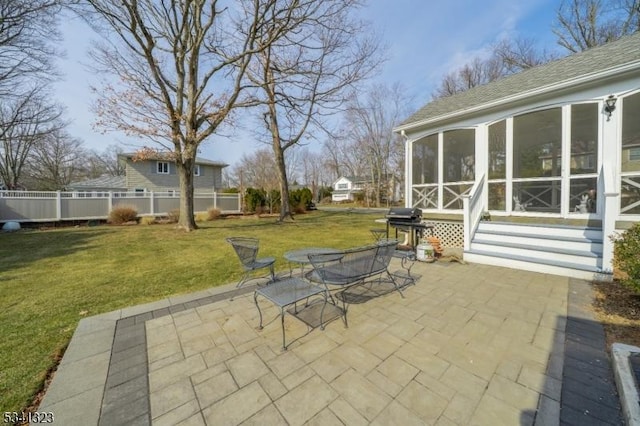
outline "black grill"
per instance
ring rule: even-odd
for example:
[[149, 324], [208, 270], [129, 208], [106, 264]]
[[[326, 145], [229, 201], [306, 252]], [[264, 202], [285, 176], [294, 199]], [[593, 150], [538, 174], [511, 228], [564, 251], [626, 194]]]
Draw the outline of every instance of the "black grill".
[[387, 214], [386, 217], [389, 225], [394, 227], [402, 225], [413, 224], [419, 224], [422, 219], [422, 210], [417, 208], [391, 208]]
[[411, 249], [415, 250], [416, 245], [426, 229], [433, 229], [433, 225], [422, 224], [422, 210], [418, 208], [391, 208], [386, 216], [387, 222], [387, 235], [389, 235], [389, 227], [395, 228], [395, 232], [396, 240], [398, 237], [398, 230], [408, 233], [408, 242]]

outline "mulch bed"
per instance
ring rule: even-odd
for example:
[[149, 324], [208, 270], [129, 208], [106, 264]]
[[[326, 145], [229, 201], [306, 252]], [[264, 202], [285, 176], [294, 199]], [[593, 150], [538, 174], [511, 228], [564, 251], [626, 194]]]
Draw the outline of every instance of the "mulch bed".
[[640, 347], [640, 294], [622, 285], [618, 280], [611, 282], [594, 282], [594, 287], [595, 295], [593, 307], [598, 319], [603, 323], [606, 335], [607, 345], [609, 349], [613, 343], [622, 343]]

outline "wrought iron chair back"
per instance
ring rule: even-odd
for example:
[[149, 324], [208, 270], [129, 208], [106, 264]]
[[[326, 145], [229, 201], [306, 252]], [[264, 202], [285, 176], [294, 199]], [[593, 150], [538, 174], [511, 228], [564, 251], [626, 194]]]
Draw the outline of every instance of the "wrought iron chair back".
[[236, 287], [240, 287], [244, 283], [249, 280], [249, 275], [252, 271], [264, 268], [269, 268], [271, 278], [271, 282], [275, 281], [274, 268], [275, 258], [271, 257], [259, 258], [257, 257], [259, 248], [259, 240], [255, 238], [243, 237], [231, 237], [226, 239], [226, 241], [231, 244], [241, 263], [244, 271], [244, 274]]

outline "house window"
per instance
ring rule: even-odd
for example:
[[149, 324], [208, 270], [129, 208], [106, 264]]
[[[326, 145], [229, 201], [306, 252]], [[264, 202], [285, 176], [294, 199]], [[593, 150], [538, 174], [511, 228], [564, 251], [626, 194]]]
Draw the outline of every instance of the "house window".
[[337, 189], [341, 190], [342, 189], [348, 189], [348, 184], [346, 183], [340, 183], [337, 185]]
[[194, 168], [194, 176], [200, 176], [200, 165], [195, 165]]
[[632, 161], [636, 161], [640, 160], [640, 148], [632, 148], [630, 149], [629, 150], [629, 160]]
[[169, 174], [169, 164], [168, 162], [164, 162], [158, 161], [157, 164], [157, 173], [160, 174]]

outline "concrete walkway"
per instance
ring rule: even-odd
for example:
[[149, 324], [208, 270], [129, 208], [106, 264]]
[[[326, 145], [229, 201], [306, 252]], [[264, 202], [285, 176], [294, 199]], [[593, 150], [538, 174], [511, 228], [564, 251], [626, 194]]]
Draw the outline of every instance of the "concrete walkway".
[[292, 316], [284, 317], [289, 350], [282, 352], [279, 313], [264, 299], [259, 300], [267, 323], [262, 331], [257, 330], [258, 315], [250, 288], [230, 298], [229, 286], [100, 315], [81, 321], [39, 410], [54, 412], [56, 424], [69, 425], [316, 425], [550, 425], [621, 424], [620, 409], [604, 344], [602, 326], [594, 321], [588, 308], [592, 291], [585, 281], [481, 265], [438, 262], [434, 264], [417, 263], [412, 271], [421, 276], [416, 285], [405, 288], [403, 299], [395, 290], [351, 304], [348, 311], [349, 329], [339, 320], [329, 323], [324, 331], [309, 328]]

